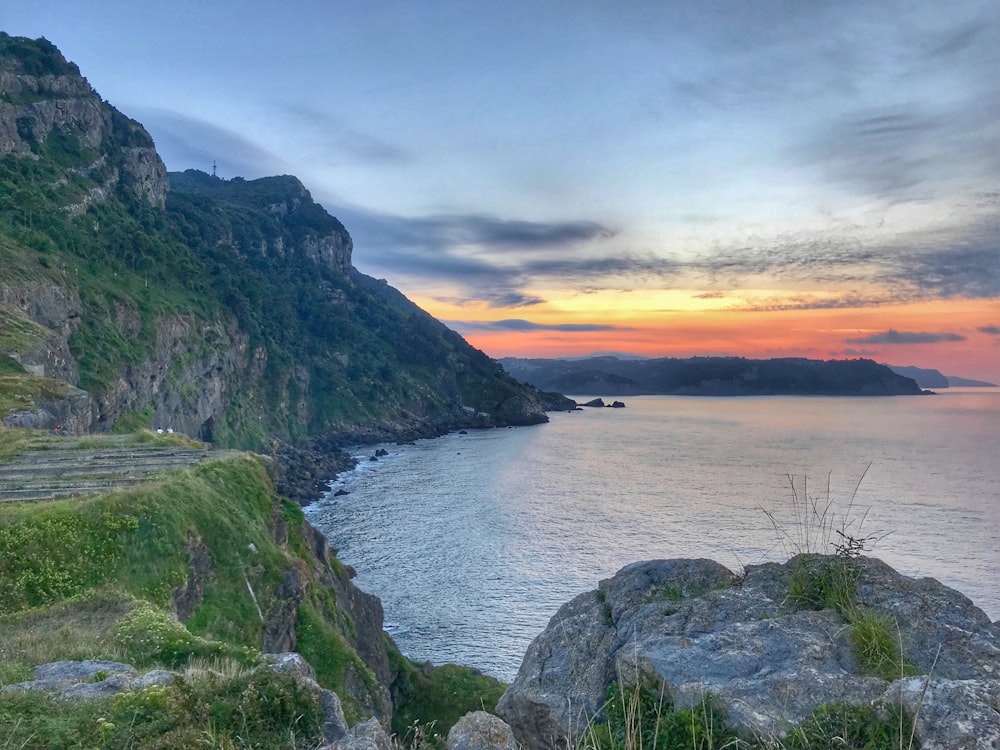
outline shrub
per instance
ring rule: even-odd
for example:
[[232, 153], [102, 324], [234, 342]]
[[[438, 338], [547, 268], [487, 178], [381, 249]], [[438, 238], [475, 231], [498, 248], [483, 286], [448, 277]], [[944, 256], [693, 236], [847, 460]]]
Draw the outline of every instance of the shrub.
[[710, 750], [726, 748], [749, 747], [739, 734], [726, 726], [725, 715], [713, 702], [710, 695], [705, 695], [697, 706], [677, 710], [661, 684], [657, 687], [646, 684], [623, 688], [617, 683], [612, 683], [603, 711], [606, 719], [603, 723], [591, 723], [577, 750]]
[[783, 742], [784, 750], [842, 750], [846, 748], [858, 748], [862, 750], [911, 750], [919, 746], [910, 742], [911, 717], [902, 707], [892, 707], [834, 703], [821, 706], [800, 725], [790, 730]]

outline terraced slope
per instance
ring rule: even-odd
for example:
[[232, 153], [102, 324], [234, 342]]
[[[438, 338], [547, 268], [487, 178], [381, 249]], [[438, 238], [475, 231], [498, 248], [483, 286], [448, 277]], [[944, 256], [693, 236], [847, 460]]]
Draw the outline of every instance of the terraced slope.
[[166, 470], [191, 466], [209, 457], [219, 457], [221, 453], [197, 448], [135, 444], [128, 445], [124, 439], [117, 445], [110, 441], [98, 448], [87, 448], [86, 439], [67, 438], [54, 443], [47, 449], [23, 453], [7, 463], [0, 463], [0, 501], [33, 501], [107, 492], [141, 483], [156, 474]]

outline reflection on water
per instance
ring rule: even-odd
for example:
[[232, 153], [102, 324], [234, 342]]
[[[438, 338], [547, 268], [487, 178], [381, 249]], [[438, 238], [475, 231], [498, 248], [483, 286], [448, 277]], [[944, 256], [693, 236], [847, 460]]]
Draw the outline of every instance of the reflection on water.
[[1000, 389], [949, 391], [940, 396], [860, 399], [787, 397], [738, 399], [647, 397], [629, 399], [627, 407], [553, 415], [550, 425], [457, 434], [408, 446], [386, 446], [391, 455], [375, 463], [365, 461], [335, 486], [351, 493], [312, 505], [307, 514], [358, 573], [357, 585], [381, 597], [390, 629], [404, 653], [415, 659], [468, 664], [510, 681], [530, 640], [541, 631], [558, 606], [635, 560], [670, 557], [711, 557], [733, 568], [788, 554], [761, 508], [771, 510], [783, 525], [794, 527], [789, 477], [824, 499], [829, 478], [831, 497], [846, 509], [858, 480], [871, 463], [855, 499], [855, 519], [869, 508], [863, 532], [887, 535], [874, 552], [906, 574], [932, 576], [966, 593], [994, 619], [1000, 616], [1000, 582], [995, 578], [1000, 555], [1000, 463], [996, 440], [1000, 414]]

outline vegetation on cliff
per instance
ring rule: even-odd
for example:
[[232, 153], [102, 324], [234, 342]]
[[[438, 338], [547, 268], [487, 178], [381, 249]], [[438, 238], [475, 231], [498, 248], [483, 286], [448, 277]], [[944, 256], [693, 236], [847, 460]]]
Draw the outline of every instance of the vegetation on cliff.
[[6, 382], [0, 384], [1, 419], [13, 409], [37, 407], [35, 378], [48, 376], [85, 389], [92, 400], [90, 429], [109, 430], [118, 425], [168, 426], [222, 445], [262, 449], [274, 438], [296, 441], [337, 434], [375, 437], [431, 435], [456, 426], [532, 423], [545, 420], [536, 392], [507, 377], [500, 366], [385, 284], [358, 273], [351, 264], [352, 241], [344, 226], [317, 204], [296, 177], [222, 180], [193, 170], [168, 177], [145, 129], [104, 102], [50, 43], [3, 36], [0, 42], [0, 355]]
[[[0, 728], [0, 741], [19, 747], [129, 747], [162, 735], [151, 747], [194, 747], [194, 738], [244, 729], [236, 720], [253, 722], [257, 739], [246, 746], [275, 747], [308, 746], [315, 735], [316, 697], [281, 675], [253, 673], [264, 651], [298, 650], [311, 664], [320, 685], [337, 693], [350, 724], [372, 715], [446, 729], [470, 707], [493, 706], [502, 690], [498, 682], [462, 667], [421, 667], [403, 657], [383, 631], [379, 601], [353, 588], [347, 572], [295, 504], [275, 494], [262, 458], [246, 454], [231, 454], [184, 469], [171, 470], [126, 491], [40, 503], [0, 503]], [[144, 671], [166, 667], [183, 676], [166, 687], [127, 692], [82, 708], [41, 693], [4, 691], [3, 687], [29, 680], [36, 665], [67, 659], [115, 659]], [[42, 449], [55, 438], [19, 430], [6, 430], [19, 446]], [[273, 709], [256, 711], [254, 700], [272, 702]], [[112, 437], [89, 437], [88, 446], [112, 441]], [[292, 729], [302, 744], [287, 744]], [[101, 715], [113, 728], [95, 726]]]

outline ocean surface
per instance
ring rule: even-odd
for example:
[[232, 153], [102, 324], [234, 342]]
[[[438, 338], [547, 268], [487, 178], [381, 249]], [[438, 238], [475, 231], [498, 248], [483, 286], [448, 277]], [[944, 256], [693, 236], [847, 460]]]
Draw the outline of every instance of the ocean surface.
[[[307, 515], [358, 573], [355, 584], [382, 599], [387, 629], [410, 659], [467, 664], [506, 681], [513, 680], [527, 646], [562, 604], [634, 560], [705, 556], [737, 570], [743, 565], [785, 559], [800, 547], [827, 548], [830, 534], [795, 511], [815, 506], [852, 537], [872, 537], [869, 551], [908, 575], [934, 577], [966, 594], [994, 620], [1000, 618], [1000, 389], [949, 389], [935, 396], [882, 398], [767, 397], [744, 398], [631, 397], [625, 409], [595, 409], [550, 415], [549, 425], [475, 431], [404, 445], [371, 446], [358, 450], [359, 465], [331, 485], [331, 495], [307, 508]], [[377, 461], [368, 460], [378, 446], [390, 453]]]

